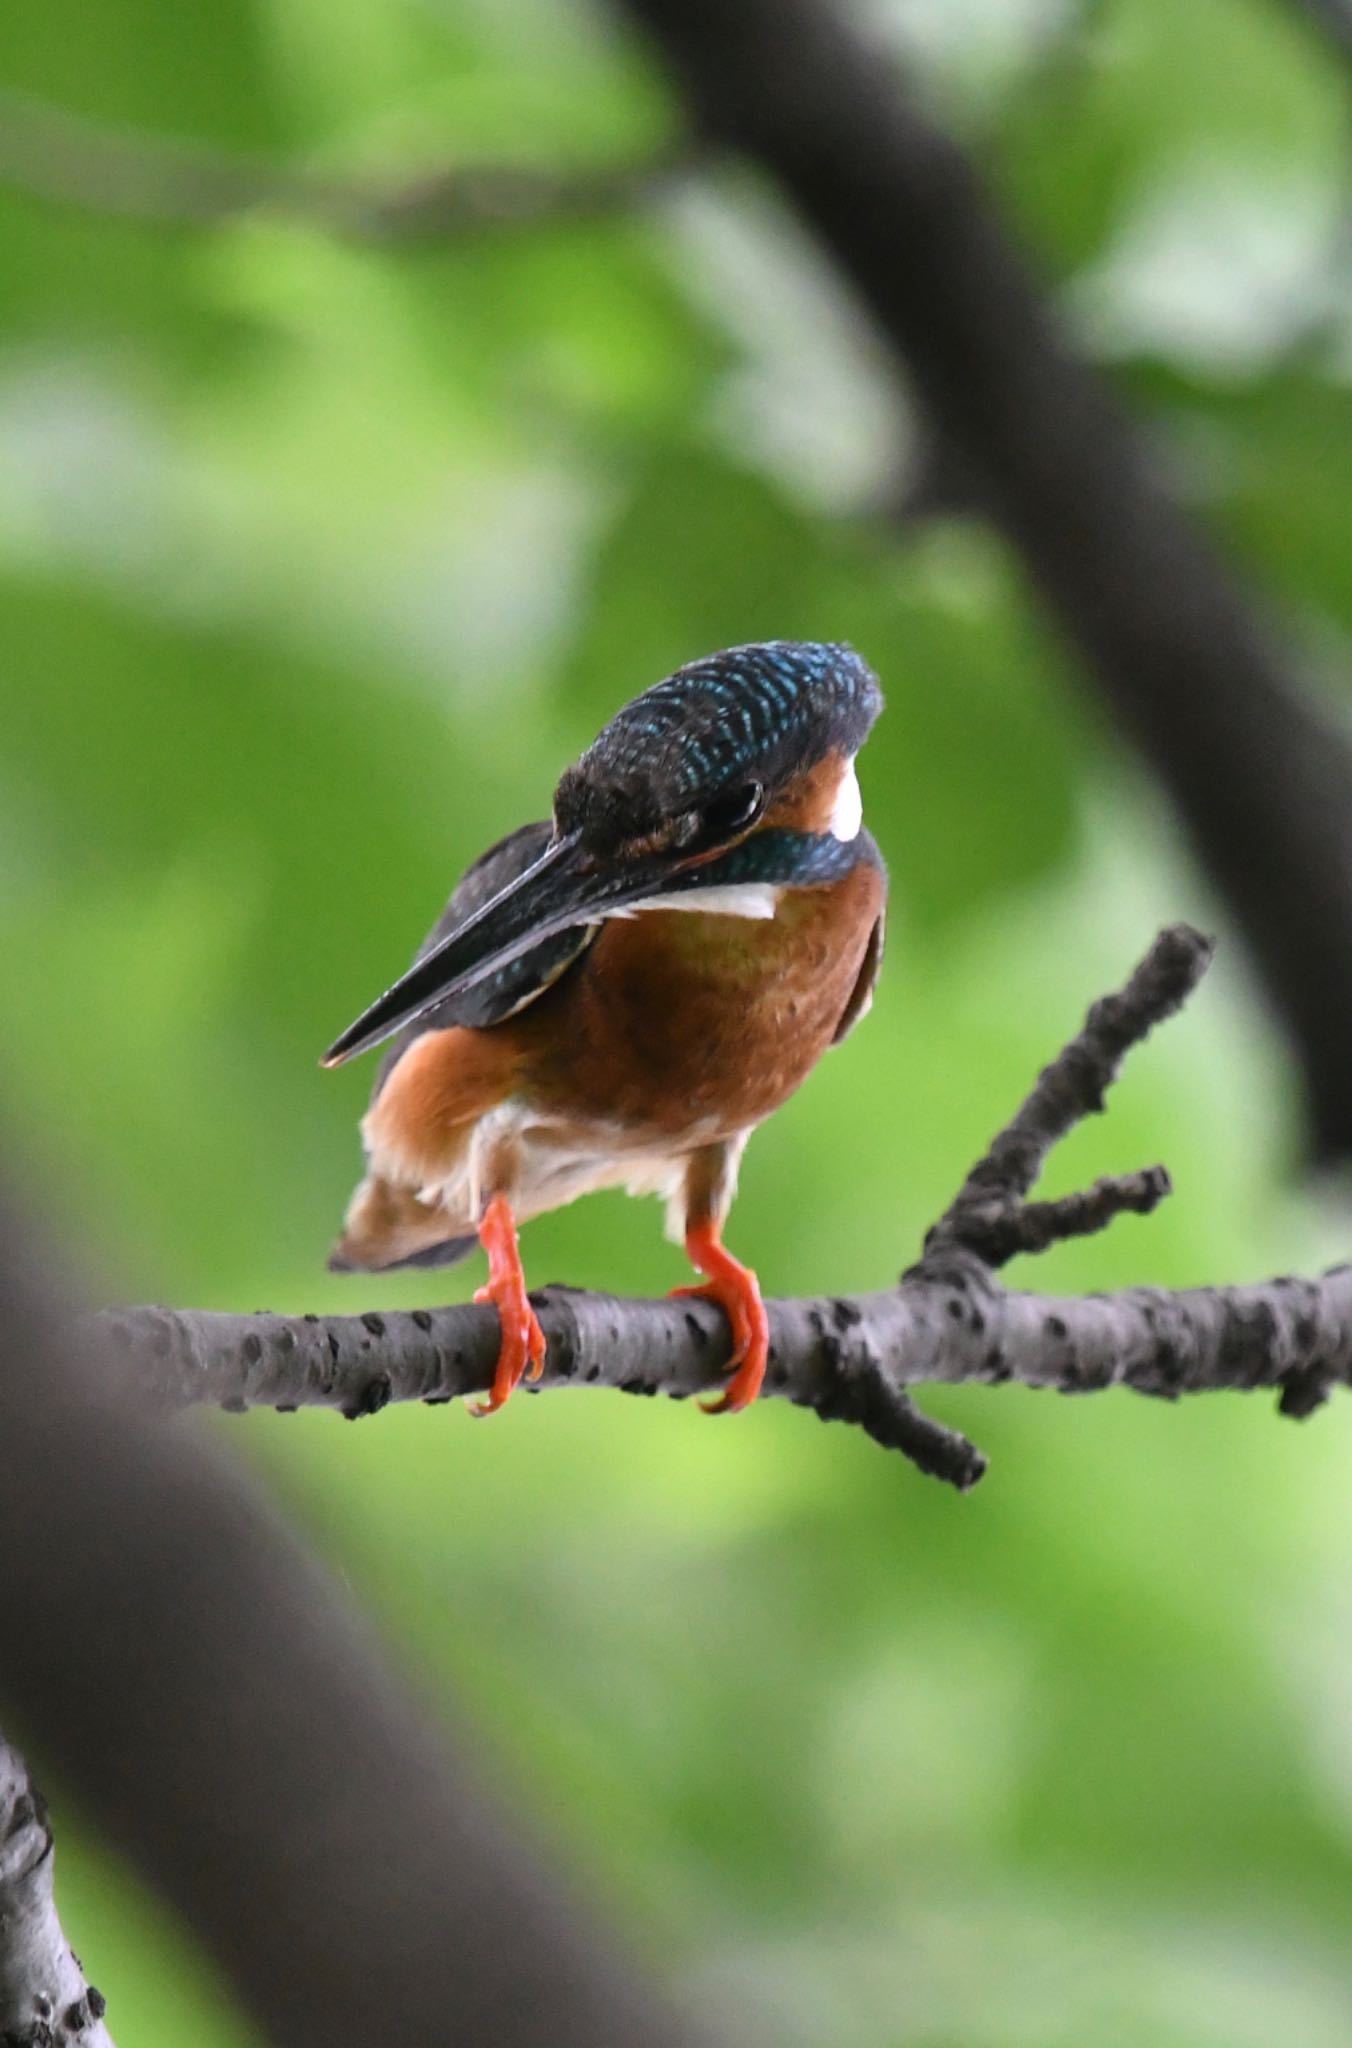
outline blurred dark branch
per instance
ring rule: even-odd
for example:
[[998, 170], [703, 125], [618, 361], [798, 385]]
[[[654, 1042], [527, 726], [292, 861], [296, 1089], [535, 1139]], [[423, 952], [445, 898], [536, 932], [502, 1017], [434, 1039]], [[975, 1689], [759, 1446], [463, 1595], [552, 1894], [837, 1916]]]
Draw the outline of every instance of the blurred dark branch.
[[7, 1212], [0, 1220], [0, 1701], [30, 1751], [197, 1932], [270, 2039], [293, 2048], [418, 2048], [430, 2042], [496, 2043], [502, 2048], [692, 2048], [693, 2039], [627, 1965], [619, 1936], [593, 1924], [482, 1785], [469, 1742], [454, 1742], [398, 1681], [337, 1580], [309, 1556], [246, 1475], [192, 1428], [172, 1429], [126, 1393], [142, 1361], [114, 1353], [63, 1305], [64, 1291]]
[[965, 154], [909, 97], [895, 68], [828, 0], [622, 0], [628, 18], [651, 35], [673, 69], [700, 134], [761, 164], [807, 222], [895, 350], [944, 455], [944, 471], [1006, 534], [1124, 727], [1155, 767], [1241, 928], [1300, 1057], [1316, 1145], [1326, 1156], [1352, 1150], [1352, 746], [1342, 720], [1306, 689], [1287, 648], [1190, 523], [1104, 382], [1074, 353]]
[[54, 1842], [45, 1801], [33, 1784], [23, 1758], [0, 1735], [0, 2040], [9, 2048], [107, 2048], [113, 2045], [103, 2021], [105, 2002], [101, 1993], [88, 1984], [58, 1920], [53, 1889]]
[[1285, 0], [1285, 4], [1294, 4], [1296, 11], [1306, 16], [1323, 35], [1330, 38], [1345, 58], [1352, 58], [1352, 0]]
[[1331, 226], [1326, 259], [1327, 278], [1321, 302], [1312, 306], [1301, 330], [1291, 335], [1282, 359], [1300, 369], [1313, 364], [1324, 370], [1332, 353], [1337, 352], [1345, 324], [1346, 305], [1352, 280], [1352, 104], [1345, 96], [1352, 79], [1352, 0], [1273, 0], [1285, 10], [1293, 10], [1343, 66], [1344, 105], [1342, 123], [1341, 202]]
[[[770, 1302], [771, 1360], [765, 1390], [857, 1428], [962, 1489], [979, 1479], [986, 1462], [965, 1439], [917, 1412], [907, 1390], [918, 1383], [1005, 1382], [1083, 1393], [1119, 1385], [1161, 1397], [1226, 1389], [1279, 1388], [1283, 1413], [1309, 1413], [1336, 1382], [1352, 1383], [1352, 1267], [1339, 1267], [1317, 1279], [1174, 1291], [1146, 1288], [1067, 1300], [1006, 1291], [994, 1274], [1010, 1257], [1106, 1226], [1118, 1214], [1151, 1210], [1170, 1187], [1162, 1167], [1098, 1182], [1091, 1190], [1050, 1202], [1026, 1201], [1051, 1148], [1078, 1120], [1098, 1110], [1126, 1052], [1183, 1003], [1210, 961], [1211, 943], [1186, 926], [1163, 931], [1124, 989], [1101, 999], [970, 1174], [897, 1290], [860, 1296]], [[499, 1346], [496, 1314], [490, 1307], [456, 1306], [338, 1317], [221, 1314], [153, 1308], [104, 1312], [98, 1323], [136, 1362], [137, 1385], [157, 1403], [213, 1403], [228, 1410], [323, 1406], [357, 1419], [400, 1399], [440, 1403], [490, 1387]], [[587, 1385], [682, 1399], [715, 1388], [726, 1370], [729, 1336], [719, 1311], [694, 1299], [638, 1302], [551, 1286], [533, 1297], [549, 1343], [542, 1388]]]
[[506, 229], [613, 212], [634, 204], [660, 182], [686, 169], [693, 151], [676, 152], [638, 164], [557, 171], [510, 165], [438, 165], [398, 177], [326, 173], [92, 122], [17, 92], [0, 90], [0, 183], [61, 206], [165, 226], [210, 227], [256, 212], [288, 217], [355, 239], [385, 242], [437, 241], [466, 232]]

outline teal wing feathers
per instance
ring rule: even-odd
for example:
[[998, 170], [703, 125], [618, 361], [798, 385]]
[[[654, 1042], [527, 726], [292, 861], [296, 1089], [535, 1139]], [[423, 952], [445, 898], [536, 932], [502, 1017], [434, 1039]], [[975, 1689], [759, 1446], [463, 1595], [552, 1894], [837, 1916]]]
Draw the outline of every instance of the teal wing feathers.
[[[555, 981], [584, 952], [594, 936], [595, 926], [584, 925], [551, 935], [486, 981], [432, 1006], [393, 1039], [377, 1073], [375, 1094], [408, 1045], [427, 1031], [459, 1026], [486, 1029], [523, 1009]], [[541, 821], [524, 826], [493, 845], [466, 871], [414, 959], [422, 959], [484, 905], [534, 864], [551, 840], [551, 824]]]

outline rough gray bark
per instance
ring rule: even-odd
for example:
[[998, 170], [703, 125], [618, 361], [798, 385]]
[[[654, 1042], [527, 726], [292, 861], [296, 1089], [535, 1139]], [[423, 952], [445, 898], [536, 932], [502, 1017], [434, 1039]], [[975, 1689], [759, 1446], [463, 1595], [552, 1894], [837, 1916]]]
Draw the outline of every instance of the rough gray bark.
[[482, 1784], [474, 1746], [439, 1725], [399, 1680], [335, 1576], [313, 1561], [251, 1480], [190, 1427], [174, 1428], [124, 1395], [137, 1358], [118, 1359], [86, 1328], [77, 1336], [60, 1287], [8, 1213], [0, 1232], [0, 1707], [49, 1781], [65, 1787], [211, 1950], [268, 2037], [291, 2048], [442, 2048], [447, 2041], [512, 2048], [692, 2048], [695, 2037], [642, 1982], [617, 1936], [594, 1922]]
[[[772, 1345], [766, 1393], [815, 1410], [823, 1419], [851, 1421], [890, 1444], [890, 1396], [920, 1384], [1006, 1383], [1081, 1393], [1121, 1386], [1162, 1398], [1228, 1390], [1279, 1389], [1284, 1413], [1304, 1412], [1313, 1392], [1352, 1380], [1352, 1266], [1339, 1266], [1316, 1278], [1174, 1291], [1145, 1287], [1098, 1296], [1064, 1297], [1007, 1291], [970, 1255], [941, 1280], [916, 1269], [900, 1288], [882, 1293], [770, 1302]], [[456, 1306], [377, 1315], [304, 1318], [148, 1309], [120, 1312], [119, 1321], [145, 1350], [144, 1386], [157, 1398], [243, 1409], [327, 1406], [355, 1420], [395, 1400], [443, 1401], [488, 1390], [499, 1346], [493, 1310]], [[729, 1347], [719, 1312], [700, 1303], [622, 1299], [550, 1287], [532, 1296], [550, 1345], [540, 1390], [583, 1385], [682, 1399], [720, 1385]], [[963, 1464], [964, 1484], [981, 1474]]]
[[806, 221], [892, 346], [932, 427], [981, 508], [1006, 534], [1122, 724], [1153, 765], [1252, 948], [1269, 996], [1300, 1057], [1317, 1148], [1329, 1156], [1352, 1148], [1352, 744], [1342, 723], [1312, 697], [1269, 622], [1237, 586], [1179, 506], [1103, 381], [1073, 352], [961, 149], [908, 97], [898, 72], [829, 0], [622, 0], [622, 12], [651, 36], [671, 67], [702, 137], [758, 161]]
[[0, 2041], [8, 2048], [81, 2048], [113, 2048], [104, 2022], [105, 2002], [101, 1993], [87, 1982], [58, 1920], [53, 1889], [54, 1842], [45, 1802], [33, 1784], [23, 1758], [0, 1735]]
[[[995, 1274], [1012, 1256], [1103, 1227], [1119, 1214], [1151, 1209], [1169, 1190], [1162, 1167], [1111, 1179], [1053, 1203], [1026, 1200], [1053, 1146], [1080, 1118], [1098, 1111], [1127, 1051], [1180, 1007], [1210, 962], [1211, 943], [1186, 926], [1164, 930], [1121, 992], [1101, 998], [969, 1175], [898, 1288], [870, 1295], [770, 1302], [771, 1350], [766, 1392], [858, 1427], [934, 1475], [965, 1489], [981, 1477], [986, 1462], [966, 1439], [917, 1412], [907, 1390], [920, 1383], [1009, 1382], [1079, 1394], [1119, 1385], [1166, 1399], [1206, 1391], [1276, 1388], [1285, 1415], [1308, 1415], [1336, 1383], [1352, 1380], [1352, 1265], [1314, 1278], [1174, 1291], [1146, 1288], [1066, 1299], [1008, 1291]], [[225, 1408], [329, 1406], [356, 1420], [396, 1400], [444, 1401], [490, 1387], [498, 1348], [497, 1313], [488, 1307], [457, 1306], [337, 1317], [220, 1314], [155, 1308], [106, 1312], [100, 1322], [137, 1363], [137, 1384], [157, 1403], [211, 1403]], [[586, 1385], [683, 1398], [717, 1386], [726, 1366], [729, 1334], [719, 1310], [695, 1300], [635, 1301], [553, 1287], [533, 1296], [549, 1345], [541, 1389]]]

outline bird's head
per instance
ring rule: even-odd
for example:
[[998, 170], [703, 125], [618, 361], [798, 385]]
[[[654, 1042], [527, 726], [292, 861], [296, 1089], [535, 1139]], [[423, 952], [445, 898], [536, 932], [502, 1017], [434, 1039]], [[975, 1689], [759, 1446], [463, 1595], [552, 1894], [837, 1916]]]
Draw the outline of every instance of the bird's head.
[[859, 825], [853, 761], [883, 703], [876, 677], [851, 648], [838, 644], [772, 642], [727, 650], [687, 665], [628, 704], [560, 780], [554, 799], [555, 830], [600, 862], [662, 853], [677, 862], [704, 861], [756, 831], [788, 826], [813, 833], [848, 824], [837, 836], [852, 838]]
[[776, 889], [830, 880], [853, 858], [846, 850], [860, 829], [861, 809], [853, 762], [883, 704], [877, 678], [854, 651], [844, 644], [769, 642], [727, 650], [688, 664], [626, 705], [560, 780], [553, 801], [554, 837], [538, 860], [427, 954], [337, 1041], [324, 1062], [334, 1065], [384, 1038], [432, 1006], [474, 986], [560, 931], [666, 903], [742, 908], [743, 915], [769, 915]]

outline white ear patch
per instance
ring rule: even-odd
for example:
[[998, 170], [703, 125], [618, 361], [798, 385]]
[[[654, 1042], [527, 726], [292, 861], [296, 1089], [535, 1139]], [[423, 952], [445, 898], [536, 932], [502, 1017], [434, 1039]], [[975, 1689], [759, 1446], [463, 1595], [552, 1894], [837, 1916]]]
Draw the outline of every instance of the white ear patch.
[[837, 792], [828, 830], [838, 841], [848, 842], [856, 839], [862, 824], [862, 797], [852, 757], [845, 765]]

